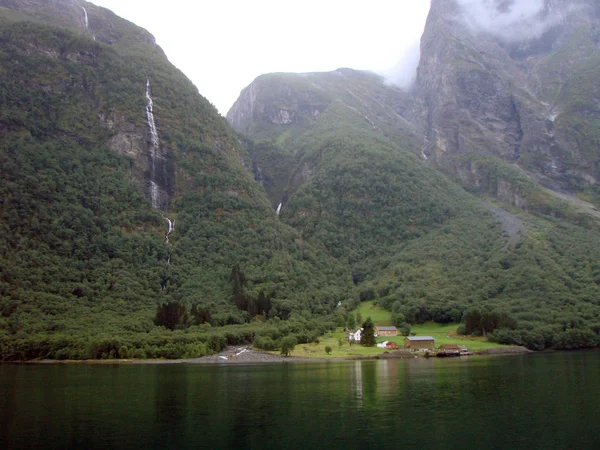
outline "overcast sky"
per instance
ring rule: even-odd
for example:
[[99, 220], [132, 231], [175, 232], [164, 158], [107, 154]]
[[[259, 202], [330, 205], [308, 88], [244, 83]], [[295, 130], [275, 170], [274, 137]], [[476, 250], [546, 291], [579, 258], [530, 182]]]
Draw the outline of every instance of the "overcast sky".
[[343, 67], [376, 71], [388, 74], [401, 84], [413, 77], [418, 59], [418, 46], [431, 0], [376, 0], [356, 2], [345, 0], [306, 0], [293, 2], [271, 0], [91, 0], [94, 4], [110, 9], [120, 16], [146, 29], [154, 35], [172, 63], [185, 73], [198, 88], [201, 93], [225, 115], [242, 90], [260, 74], [274, 72], [303, 72], [328, 71]]

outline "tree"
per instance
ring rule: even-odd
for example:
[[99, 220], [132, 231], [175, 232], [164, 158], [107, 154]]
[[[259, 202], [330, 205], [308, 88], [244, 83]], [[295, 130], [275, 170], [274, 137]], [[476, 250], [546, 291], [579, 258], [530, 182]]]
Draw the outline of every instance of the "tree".
[[348, 314], [346, 326], [348, 329], [353, 330], [356, 328], [356, 322], [354, 314], [350, 313], [351, 314]]
[[338, 347], [340, 350], [343, 344], [343, 340], [342, 338], [338, 338]]
[[325, 352], [329, 355], [331, 354], [332, 350], [333, 349], [329, 346], [326, 346], [325, 348]]
[[358, 324], [362, 323], [362, 316], [360, 312], [359, 312], [357, 313], [356, 314], [356, 323]]
[[365, 321], [362, 326], [363, 330], [361, 336], [360, 343], [364, 346], [371, 347], [375, 346], [374, 325], [370, 316]]
[[401, 313], [396, 313], [392, 315], [392, 324], [398, 328], [402, 328], [405, 324], [406, 320], [405, 316]]
[[290, 356], [290, 355], [294, 349], [297, 343], [297, 339], [293, 336], [285, 336], [281, 341], [281, 355], [286, 357]]
[[177, 302], [170, 302], [168, 303], [162, 304], [157, 307], [156, 315], [154, 321], [157, 326], [163, 326], [168, 329], [172, 330], [179, 329], [183, 329], [188, 327], [189, 318], [186, 309], [185, 305], [180, 304]]

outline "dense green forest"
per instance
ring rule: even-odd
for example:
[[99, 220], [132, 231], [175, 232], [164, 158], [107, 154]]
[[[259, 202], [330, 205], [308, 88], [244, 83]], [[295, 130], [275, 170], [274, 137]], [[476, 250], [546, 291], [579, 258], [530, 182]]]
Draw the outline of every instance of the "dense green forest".
[[[315, 338], [332, 326], [334, 310], [339, 301], [353, 299], [352, 284], [346, 270], [301, 241], [296, 231], [278, 221], [265, 193], [243, 166], [249, 158], [234, 132], [181, 73], [169, 64], [158, 47], [124, 38], [112, 46], [91, 40], [91, 36], [28, 21], [1, 20], [0, 25], [0, 105], [1, 217], [0, 250], [1, 254], [0, 351], [1, 359], [143, 357], [193, 357], [220, 350], [226, 344], [251, 343], [258, 332], [277, 340], [293, 332], [301, 343]], [[116, 153], [109, 143], [125, 129], [140, 133], [140, 152], [146, 148], [145, 79], [151, 79], [159, 136], [174, 162], [174, 184], [169, 211], [154, 211], [143, 193], [148, 170], [144, 158]], [[175, 221], [175, 230], [164, 243], [167, 226], [164, 213]], [[128, 31], [121, 20], [119, 30]]]

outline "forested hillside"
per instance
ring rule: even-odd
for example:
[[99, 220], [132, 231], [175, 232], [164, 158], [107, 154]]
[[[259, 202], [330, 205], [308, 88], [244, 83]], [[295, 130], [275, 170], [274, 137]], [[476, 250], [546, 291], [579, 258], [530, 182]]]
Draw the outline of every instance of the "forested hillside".
[[[415, 141], [389, 132], [378, 122], [384, 115], [378, 113], [386, 86], [376, 76], [345, 70], [321, 74], [277, 74], [261, 76], [243, 92], [227, 118], [255, 141], [251, 150], [258, 182], [264, 183], [274, 204], [281, 203], [281, 219], [300, 231], [305, 241], [350, 267], [361, 300], [373, 300], [396, 313], [397, 325], [433, 320], [442, 323], [463, 322], [462, 332], [484, 334], [503, 343], [524, 344], [533, 349], [590, 347], [597, 345], [600, 321], [597, 259], [600, 255], [600, 230], [595, 213], [558, 200], [525, 175], [502, 172], [502, 176], [514, 178], [529, 201], [518, 209], [494, 197], [481, 196], [481, 189], [464, 190], [453, 180], [441, 174], [426, 156], [415, 150]], [[322, 95], [320, 87], [328, 83], [329, 102], [307, 117], [304, 99]], [[254, 121], [239, 121], [240, 115], [249, 118], [248, 99], [252, 99]], [[348, 92], [364, 92], [359, 104]], [[387, 99], [399, 96], [393, 86]], [[498, 160], [497, 171], [509, 170]], [[372, 88], [365, 88], [364, 79], [371, 79]], [[281, 171], [293, 175], [276, 178]], [[281, 116], [293, 118], [282, 123]]]
[[[186, 78], [168, 62], [151, 37], [137, 27], [92, 4], [64, 1], [41, 11], [34, 2], [16, 3], [24, 10], [0, 9], [0, 159], [2, 167], [0, 222], [1, 281], [0, 354], [2, 359], [119, 357], [168, 357], [199, 356], [233, 342], [251, 342], [257, 330], [266, 328], [259, 322], [248, 328], [251, 318], [287, 320], [285, 326], [269, 328], [275, 338], [292, 330], [304, 330], [304, 341], [322, 333], [337, 302], [351, 297], [349, 277], [343, 269], [302, 242], [295, 230], [280, 223], [264, 192], [245, 167], [249, 159], [234, 132]], [[71, 5], [85, 5], [89, 21], [59, 22], [64, 28], [53, 27], [54, 18]], [[314, 312], [325, 322], [306, 323]], [[153, 207], [155, 190], [159, 190], [162, 199]], [[291, 325], [295, 310], [300, 323]], [[154, 177], [155, 166], [160, 167], [161, 177]], [[170, 220], [174, 227], [166, 241]]]

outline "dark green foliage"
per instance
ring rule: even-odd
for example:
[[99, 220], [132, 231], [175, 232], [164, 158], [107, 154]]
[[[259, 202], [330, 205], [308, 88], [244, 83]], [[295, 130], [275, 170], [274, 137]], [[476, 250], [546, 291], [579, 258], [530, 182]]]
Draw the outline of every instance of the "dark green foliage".
[[188, 328], [189, 322], [189, 317], [185, 305], [182, 305], [176, 302], [170, 302], [158, 306], [154, 323], [158, 326], [163, 326], [166, 328], [171, 330]]
[[280, 351], [281, 355], [286, 356], [290, 356], [291, 353], [294, 349], [297, 343], [297, 339], [295, 337], [291, 336], [287, 336], [281, 340], [281, 349]]
[[505, 312], [493, 310], [491, 311], [477, 307], [471, 307], [463, 314], [464, 328], [464, 334], [486, 335], [493, 332], [497, 329], [512, 330], [516, 328], [516, 322], [507, 314]]
[[[189, 81], [170, 64], [144, 31], [107, 13], [102, 24], [118, 41], [111, 47], [82, 34], [37, 23], [0, 21], [0, 164], [4, 173], [0, 185], [0, 321], [1, 359], [118, 357], [121, 347], [134, 357], [187, 357], [220, 350], [223, 346], [252, 342], [255, 333], [231, 339], [210, 326], [235, 329], [260, 314], [265, 321], [291, 318], [295, 312], [324, 317], [327, 324], [337, 302], [350, 297], [351, 283], [341, 269], [299, 239], [298, 233], [278, 221], [264, 191], [239, 162], [247, 156], [231, 129]], [[116, 154], [110, 143], [122, 130], [140, 134], [139, 151], [145, 152], [145, 80], [151, 79], [157, 125], [162, 145], [168, 150], [176, 171], [168, 214], [177, 223], [168, 245], [163, 242], [166, 224], [160, 213], [153, 210], [142, 194], [147, 175], [145, 161]], [[160, 339], [147, 344], [143, 340], [157, 328], [155, 323], [166, 327]], [[322, 332], [320, 327], [307, 329], [311, 340]], [[174, 332], [185, 333], [185, 343], [169, 337]], [[228, 279], [236, 262], [236, 280]], [[282, 326], [284, 335], [298, 330]]]
[[371, 317], [368, 317], [362, 325], [362, 329], [360, 342], [362, 346], [372, 347], [376, 345], [374, 333], [374, 325]]

